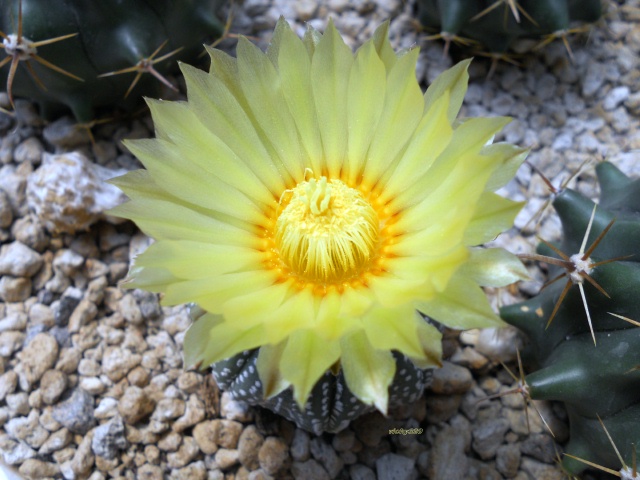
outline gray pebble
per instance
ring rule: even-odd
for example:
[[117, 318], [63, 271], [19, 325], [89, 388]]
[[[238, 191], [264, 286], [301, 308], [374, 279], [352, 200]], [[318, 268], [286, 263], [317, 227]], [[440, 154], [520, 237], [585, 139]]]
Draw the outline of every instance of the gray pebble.
[[14, 152], [14, 159], [16, 163], [20, 163], [27, 162], [36, 165], [40, 163], [42, 154], [44, 150], [43, 145], [37, 137], [29, 137], [17, 146]]
[[606, 66], [597, 62], [590, 62], [582, 83], [582, 95], [587, 98], [595, 95], [600, 90], [604, 83], [606, 71]]
[[10, 275], [18, 277], [32, 277], [41, 268], [43, 261], [41, 255], [27, 246], [18, 241], [15, 241], [0, 248], [0, 275]]
[[393, 480], [413, 480], [418, 477], [418, 473], [414, 466], [414, 461], [406, 457], [392, 453], [388, 453], [380, 458], [376, 461], [376, 469], [378, 478]]
[[543, 434], [530, 434], [522, 443], [520, 449], [522, 453], [545, 463], [553, 463], [556, 458], [556, 450], [554, 441], [549, 435]]
[[465, 393], [471, 387], [472, 379], [471, 373], [467, 368], [445, 361], [442, 367], [433, 371], [432, 382], [430, 388], [435, 393], [447, 395]]
[[92, 428], [95, 423], [94, 410], [94, 398], [88, 393], [79, 388], [74, 390], [68, 398], [54, 407], [53, 416], [58, 422], [72, 432], [81, 434], [85, 434]]
[[310, 451], [313, 456], [324, 468], [328, 473], [331, 478], [335, 478], [338, 474], [344, 465], [342, 459], [336, 454], [335, 450], [320, 437], [316, 437], [310, 441]]
[[50, 123], [44, 128], [43, 133], [44, 139], [55, 146], [67, 149], [72, 149], [84, 145], [89, 144], [91, 140], [86, 129], [80, 128], [68, 117], [63, 117]]
[[301, 429], [296, 429], [295, 431], [290, 449], [291, 455], [294, 460], [299, 462], [303, 462], [307, 461], [310, 457], [310, 441], [309, 434], [305, 431]]
[[428, 471], [430, 480], [440, 480], [463, 479], [468, 478], [467, 473], [469, 469], [469, 460], [465, 454], [468, 443], [465, 439], [469, 431], [462, 428], [456, 428], [449, 426], [445, 426], [436, 436], [433, 442], [433, 446], [430, 456], [431, 461], [428, 465]]
[[505, 433], [509, 430], [509, 421], [503, 418], [495, 418], [483, 422], [473, 428], [472, 432], [473, 436], [472, 446], [474, 450], [482, 459], [486, 460], [495, 456], [497, 449], [503, 442]]
[[98, 427], [94, 430], [94, 434], [92, 442], [92, 449], [94, 454], [108, 459], [115, 459], [119, 451], [127, 448], [128, 443], [125, 437], [125, 427], [121, 416], [117, 415], [110, 421]]
[[293, 462], [291, 469], [291, 472], [296, 480], [331, 480], [331, 478], [324, 468], [315, 460], [311, 459], [304, 462]]
[[629, 87], [625, 86], [619, 86], [610, 90], [605, 97], [603, 101], [602, 105], [605, 110], [613, 110], [621, 104], [626, 101], [629, 96], [630, 92]]
[[496, 469], [507, 478], [512, 478], [517, 475], [520, 464], [520, 450], [516, 444], [506, 444], [499, 447], [496, 452]]

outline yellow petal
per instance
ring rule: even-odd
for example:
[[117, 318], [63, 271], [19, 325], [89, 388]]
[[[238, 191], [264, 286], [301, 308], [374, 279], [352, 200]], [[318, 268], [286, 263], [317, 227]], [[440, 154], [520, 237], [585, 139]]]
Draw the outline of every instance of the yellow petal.
[[505, 286], [520, 280], [526, 280], [530, 278], [527, 271], [522, 262], [519, 258], [503, 249], [499, 248], [475, 248], [470, 250], [470, 256], [468, 261], [461, 267], [460, 274], [482, 286], [499, 287]]
[[267, 344], [261, 347], [257, 358], [256, 366], [263, 388], [263, 397], [267, 399], [277, 395], [289, 387], [291, 384], [282, 377], [279, 366], [286, 343], [284, 341], [274, 345]]
[[183, 279], [192, 279], [207, 278], [214, 274], [223, 274], [242, 271], [246, 269], [255, 270], [260, 268], [264, 256], [263, 252], [233, 245], [221, 245], [204, 242], [159, 240], [148, 248], [145, 252], [136, 258], [136, 265], [141, 267], [160, 268], [165, 268], [178, 278]]
[[348, 152], [345, 166], [347, 170], [346, 179], [351, 186], [359, 183], [369, 147], [376, 130], [377, 125], [384, 106], [386, 87], [386, 75], [385, 68], [376, 51], [373, 41], [367, 41], [358, 51], [349, 77], [348, 110]]
[[288, 28], [282, 31], [282, 37], [278, 60], [278, 64], [284, 98], [296, 124], [302, 145], [309, 162], [306, 166], [311, 168], [315, 172], [322, 172], [324, 156], [311, 84], [311, 60], [303, 42]]
[[340, 345], [336, 342], [328, 342], [311, 331], [297, 331], [292, 333], [282, 354], [280, 365], [283, 378], [294, 387], [294, 398], [302, 411], [313, 387], [319, 379], [340, 357]]
[[266, 225], [268, 221], [263, 212], [253, 201], [241, 192], [189, 161], [179, 163], [183, 160], [180, 149], [169, 142], [159, 139], [143, 139], [126, 142], [126, 146], [141, 160], [153, 178], [157, 186], [188, 203], [233, 217], [241, 221], [257, 225]]
[[286, 103], [282, 90], [279, 76], [274, 65], [260, 49], [245, 38], [241, 37], [237, 46], [238, 64], [241, 86], [255, 122], [262, 143], [269, 148], [272, 158], [278, 158], [290, 176], [298, 182], [304, 178], [304, 168], [302, 154], [296, 131], [296, 126], [288, 109], [283, 107]]
[[479, 199], [473, 216], [465, 232], [463, 240], [466, 245], [480, 245], [494, 239], [502, 232], [510, 228], [513, 224], [515, 218], [524, 205], [524, 202], [516, 202], [504, 198], [492, 192], [484, 192]]
[[331, 20], [326, 30], [317, 46], [312, 59], [311, 70], [311, 79], [314, 99], [325, 157], [326, 172], [314, 172], [315, 175], [327, 174], [332, 178], [338, 178], [347, 149], [347, 140], [348, 128], [347, 124], [348, 82], [350, 70], [354, 60], [352, 53], [336, 29]]
[[429, 115], [432, 108], [438, 102], [442, 95], [446, 94], [450, 99], [447, 111], [447, 118], [449, 124], [453, 123], [457, 116], [466, 92], [469, 77], [467, 72], [471, 59], [467, 59], [460, 62], [451, 68], [440, 74], [428, 88], [424, 96], [425, 114]]
[[418, 302], [418, 309], [429, 316], [451, 328], [465, 330], [463, 329], [497, 327], [503, 326], [504, 322], [494, 313], [482, 289], [472, 280], [456, 274], [450, 280], [445, 291], [426, 302]]
[[362, 402], [369, 405], [373, 405], [382, 413], [386, 415], [388, 406], [388, 390], [393, 380], [397, 368], [392, 354], [388, 351], [373, 348], [365, 333], [360, 330], [343, 337], [341, 341], [341, 365], [349, 390]]
[[[210, 365], [216, 362], [229, 358], [246, 350], [250, 350], [259, 347], [264, 342], [264, 328], [261, 326], [257, 326], [252, 329], [240, 329], [232, 325], [229, 322], [223, 321], [213, 326], [209, 331], [205, 341], [207, 346], [203, 349], [202, 360], [205, 365]], [[196, 322], [202, 322], [209, 314], [207, 314]], [[197, 332], [203, 334], [205, 332]]]
[[184, 364], [186, 368], [197, 366], [203, 369], [208, 368], [211, 363], [205, 363], [206, 352], [210, 342], [212, 341], [210, 333], [215, 326], [222, 323], [223, 319], [220, 315], [204, 314], [197, 319], [189, 328], [185, 334], [183, 346], [184, 352]]
[[367, 337], [373, 348], [381, 350], [396, 350], [410, 357], [423, 358], [424, 354], [418, 335], [418, 322], [425, 322], [422, 318], [418, 318], [415, 308], [410, 304], [406, 304], [393, 308], [386, 308], [382, 307], [373, 309], [362, 318]]
[[[260, 248], [261, 241], [255, 234], [254, 228], [248, 229], [236, 226], [195, 210], [181, 201], [158, 188], [147, 171], [138, 170], [109, 181], [123, 190], [132, 200], [109, 210], [110, 214], [134, 220], [143, 231], [154, 238], [160, 238], [178, 240], [182, 239], [232, 245], [238, 245], [254, 248]], [[157, 214], [162, 211], [162, 215]]]
[[230, 149], [263, 180], [271, 192], [282, 192], [287, 188], [285, 183], [291, 180], [283, 165], [273, 160], [264, 146], [251, 120], [243, 108], [239, 100], [220, 78], [190, 66], [180, 65], [187, 85], [189, 105], [205, 127], [225, 142]]
[[[417, 178], [410, 184], [389, 204], [389, 208], [393, 211], [401, 210], [417, 203], [443, 184], [447, 178], [456, 175], [465, 175], [468, 168], [474, 165], [470, 160], [478, 158], [478, 154], [482, 148], [503, 126], [511, 120], [503, 117], [493, 117], [491, 118], [474, 118], [466, 121], [455, 129], [450, 143], [426, 174]], [[463, 167], [459, 166], [461, 159], [466, 159], [469, 163]]]
[[219, 180], [234, 187], [250, 198], [257, 200], [264, 205], [270, 205], [279, 199], [280, 191], [272, 192], [268, 189], [263, 180], [228, 147], [223, 141], [202, 125], [187, 103], [181, 102], [172, 102], [154, 101], [146, 99], [154, 120], [157, 137], [170, 141], [174, 144], [179, 145], [180, 157], [179, 162], [182, 169], [186, 161], [192, 162], [210, 175], [216, 176]]
[[214, 313], [221, 313], [224, 302], [234, 297], [260, 291], [273, 284], [277, 278], [273, 271], [256, 270], [243, 272], [226, 274], [199, 279], [177, 282], [167, 285], [165, 295], [162, 300], [163, 305], [176, 305], [184, 303], [195, 302], [207, 311]]
[[385, 21], [374, 31], [373, 40], [377, 52], [380, 58], [383, 62], [387, 71], [390, 71], [394, 66], [397, 61], [397, 56], [390, 43], [389, 38], [389, 21]]
[[379, 201], [383, 204], [387, 203], [416, 179], [428, 174], [429, 169], [451, 141], [453, 130], [446, 117], [450, 103], [448, 92], [446, 91], [434, 103], [427, 114], [421, 120], [395, 168], [390, 168], [384, 175], [376, 188], [376, 192], [379, 196]]
[[363, 185], [365, 189], [370, 189], [376, 184], [386, 169], [394, 160], [416, 128], [422, 116], [423, 108], [421, 90], [415, 76], [415, 68], [419, 50], [416, 48], [398, 60], [392, 69], [388, 72], [385, 101], [384, 107], [368, 152], [366, 166], [363, 173]]
[[496, 155], [502, 158], [502, 165], [494, 171], [486, 186], [486, 191], [491, 192], [495, 191], [504, 186], [514, 177], [518, 169], [522, 164], [528, 155], [529, 149], [519, 148], [513, 145], [504, 143], [496, 143], [483, 148], [482, 155]]

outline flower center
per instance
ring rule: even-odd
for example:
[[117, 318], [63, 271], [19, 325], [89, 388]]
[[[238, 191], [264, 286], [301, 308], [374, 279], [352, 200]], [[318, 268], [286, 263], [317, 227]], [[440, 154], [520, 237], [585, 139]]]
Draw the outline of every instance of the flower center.
[[328, 180], [323, 176], [319, 180], [313, 179], [299, 183], [290, 193], [288, 201], [277, 219], [275, 230], [275, 242], [281, 259], [294, 273], [308, 281], [327, 283], [347, 281], [366, 270], [375, 254], [379, 240], [379, 218], [374, 209], [358, 190], [349, 187], [340, 180]]

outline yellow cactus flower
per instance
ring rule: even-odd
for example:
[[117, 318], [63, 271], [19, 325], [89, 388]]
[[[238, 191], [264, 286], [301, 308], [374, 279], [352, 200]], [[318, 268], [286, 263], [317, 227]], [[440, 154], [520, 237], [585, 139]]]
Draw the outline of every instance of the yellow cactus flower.
[[210, 74], [183, 64], [188, 93], [188, 102], [149, 101], [157, 138], [128, 141], [127, 146], [146, 166], [114, 181], [131, 199], [111, 212], [131, 220], [157, 241], [134, 260], [127, 286], [163, 293], [164, 305], [194, 302], [206, 312], [185, 335], [186, 363], [208, 365], [251, 349], [260, 348], [257, 365], [266, 398], [292, 386], [297, 403], [302, 407], [317, 380], [329, 369], [342, 369], [349, 389], [363, 402], [386, 413], [389, 387], [396, 369], [392, 351], [400, 352], [421, 368], [437, 366], [441, 359], [440, 333], [417, 312], [421, 312], [450, 327], [460, 329], [501, 325], [479, 285], [508, 285], [525, 274], [519, 261], [501, 249], [470, 248], [490, 240], [510, 226], [521, 205], [493, 193], [513, 176], [526, 152], [508, 144], [491, 144], [494, 135], [509, 121], [503, 117], [454, 121], [466, 90], [468, 61], [443, 73], [423, 95], [415, 75], [418, 48], [394, 53], [387, 36], [388, 24], [380, 26], [373, 37], [353, 54], [331, 22], [323, 35], [310, 28], [302, 40], [281, 19], [266, 54], [242, 37], [237, 48], [237, 59], [210, 48], [212, 63]]

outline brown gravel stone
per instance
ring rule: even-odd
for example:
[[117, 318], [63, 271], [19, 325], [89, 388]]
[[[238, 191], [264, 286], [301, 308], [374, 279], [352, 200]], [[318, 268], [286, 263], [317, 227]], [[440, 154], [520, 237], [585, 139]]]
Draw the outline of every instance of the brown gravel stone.
[[58, 344], [54, 337], [46, 333], [38, 333], [18, 355], [20, 362], [16, 367], [16, 372], [18, 373], [20, 385], [23, 391], [29, 391], [32, 385], [38, 381], [46, 371], [53, 367], [58, 357]]
[[275, 437], [267, 437], [260, 448], [258, 456], [260, 465], [263, 470], [270, 475], [275, 475], [284, 465], [289, 456], [288, 453], [288, 447], [282, 439]]
[[135, 386], [130, 386], [125, 390], [124, 394], [120, 399], [118, 403], [118, 410], [127, 424], [133, 425], [140, 421], [153, 412], [156, 403], [140, 388]]
[[51, 463], [36, 459], [28, 459], [20, 466], [19, 470], [20, 474], [27, 478], [36, 480], [48, 477], [57, 477], [60, 473], [60, 466], [55, 463]]
[[264, 437], [260, 434], [255, 426], [250, 425], [244, 429], [244, 430], [240, 436], [238, 443], [239, 457], [240, 463], [249, 470], [256, 470], [259, 466], [259, 461], [258, 457], [259, 451], [264, 441]]
[[224, 448], [220, 448], [215, 455], [215, 460], [220, 469], [227, 470], [235, 465], [239, 462], [239, 454], [238, 450], [233, 450]]
[[47, 370], [43, 375], [40, 381], [40, 389], [42, 396], [42, 400], [45, 404], [50, 405], [54, 404], [60, 397], [67, 387], [67, 375], [61, 371], [51, 369], [53, 370]]
[[170, 468], [181, 468], [185, 466], [195, 459], [199, 452], [198, 447], [193, 437], [185, 436], [183, 439], [182, 444], [176, 452], [170, 453], [167, 456], [167, 462]]

